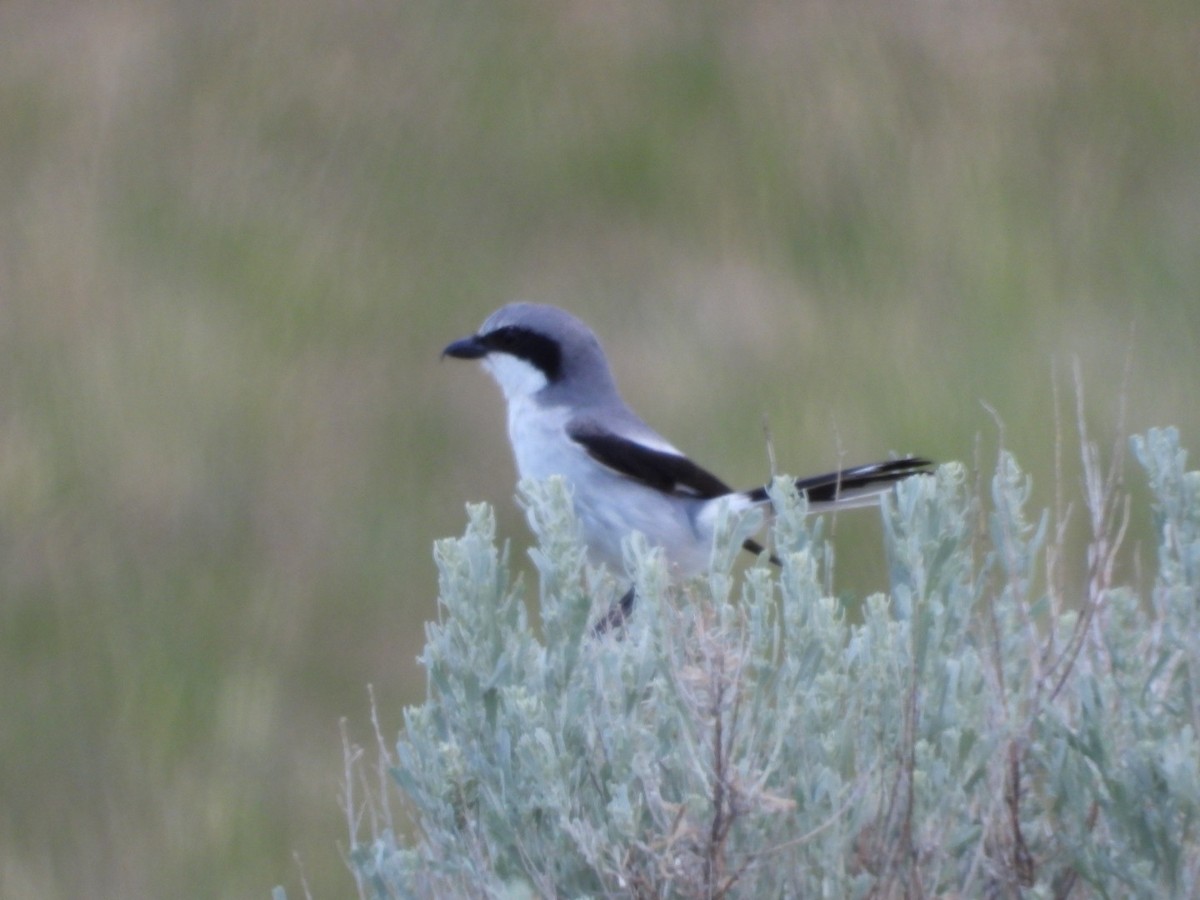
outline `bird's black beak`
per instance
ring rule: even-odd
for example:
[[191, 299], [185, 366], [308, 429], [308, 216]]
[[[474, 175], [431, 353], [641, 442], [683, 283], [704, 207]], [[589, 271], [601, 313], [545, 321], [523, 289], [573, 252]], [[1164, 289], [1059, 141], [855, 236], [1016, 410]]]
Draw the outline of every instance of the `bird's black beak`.
[[441, 355], [461, 359], [476, 359], [484, 357], [489, 351], [479, 336], [474, 335], [469, 337], [455, 341], [445, 347]]

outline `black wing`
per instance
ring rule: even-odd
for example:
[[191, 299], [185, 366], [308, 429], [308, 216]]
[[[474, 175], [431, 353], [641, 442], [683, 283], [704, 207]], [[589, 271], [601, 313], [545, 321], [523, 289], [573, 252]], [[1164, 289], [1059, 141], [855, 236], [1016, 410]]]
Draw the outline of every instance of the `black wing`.
[[[709, 499], [731, 493], [732, 489], [717, 477], [680, 454], [657, 450], [634, 441], [603, 430], [593, 422], [586, 420], [569, 426], [567, 430], [568, 435], [585, 449], [592, 458], [615, 471], [663, 492], [702, 499]], [[746, 539], [742, 546], [753, 555], [764, 553], [764, 547], [753, 539]], [[621, 615], [623, 620], [632, 606], [632, 590], [621, 602]], [[772, 554], [771, 560], [778, 565], [778, 560]], [[602, 624], [606, 627], [610, 624], [607, 619]]]
[[590, 420], [570, 424], [567, 430], [568, 435], [585, 449], [592, 458], [613, 470], [662, 492], [701, 499], [708, 499], [729, 493], [733, 490], [714, 475], [680, 454], [655, 449], [602, 429]]

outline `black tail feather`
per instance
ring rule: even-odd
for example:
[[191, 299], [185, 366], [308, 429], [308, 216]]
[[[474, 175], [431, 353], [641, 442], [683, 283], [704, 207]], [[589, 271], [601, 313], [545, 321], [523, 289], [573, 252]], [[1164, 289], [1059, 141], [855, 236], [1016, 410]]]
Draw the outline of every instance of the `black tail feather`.
[[[891, 484], [914, 475], [927, 475], [932, 473], [933, 462], [920, 457], [905, 458], [858, 466], [821, 475], [796, 480], [796, 489], [806, 495], [810, 503], [829, 503], [861, 489]], [[635, 601], [635, 589], [631, 587], [593, 627], [593, 635], [599, 637], [611, 631], [622, 629], [632, 614]], [[755, 555], [763, 554], [765, 548], [754, 539], [747, 539], [743, 544], [744, 549]], [[766, 487], [747, 492], [748, 498], [756, 503], [768, 500]], [[769, 558], [773, 564], [780, 565], [780, 561], [773, 552]]]
[[[806, 495], [809, 503], [824, 503], [836, 501], [843, 495], [868, 487], [890, 484], [918, 474], [930, 474], [933, 463], [929, 460], [919, 457], [905, 457], [905, 458], [858, 466], [821, 475], [796, 480], [796, 489]], [[748, 492], [747, 496], [754, 502], [764, 502], [768, 497], [766, 487]]]

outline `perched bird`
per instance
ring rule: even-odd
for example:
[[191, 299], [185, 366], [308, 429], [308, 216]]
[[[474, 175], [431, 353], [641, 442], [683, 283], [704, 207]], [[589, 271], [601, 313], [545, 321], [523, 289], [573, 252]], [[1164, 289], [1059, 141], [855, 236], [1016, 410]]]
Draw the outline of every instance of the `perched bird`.
[[[499, 385], [506, 401], [509, 438], [520, 477], [537, 480], [560, 474], [571, 484], [574, 504], [591, 561], [621, 571], [622, 540], [637, 531], [661, 548], [681, 578], [705, 572], [710, 557], [719, 501], [727, 500], [734, 512], [770, 503], [765, 486], [738, 492], [687, 457], [648, 425], [622, 401], [599, 339], [583, 321], [558, 307], [528, 303], [511, 303], [490, 314], [477, 333], [447, 345], [442, 356], [479, 360]], [[807, 495], [810, 511], [837, 510], [872, 505], [895, 481], [930, 470], [931, 462], [915, 456], [859, 466], [795, 481], [797, 489]], [[632, 588], [596, 628], [601, 631], [624, 621], [632, 609], [634, 598]], [[757, 543], [748, 540], [745, 547], [755, 553], [763, 551]]]

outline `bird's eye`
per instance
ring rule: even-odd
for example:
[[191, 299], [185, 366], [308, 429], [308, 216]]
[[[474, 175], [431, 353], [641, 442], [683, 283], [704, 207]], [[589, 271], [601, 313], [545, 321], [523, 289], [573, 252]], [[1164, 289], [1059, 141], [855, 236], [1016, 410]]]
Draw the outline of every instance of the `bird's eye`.
[[504, 354], [527, 361], [543, 372], [550, 381], [556, 380], [559, 375], [562, 361], [562, 352], [558, 342], [530, 329], [519, 326], [505, 326], [491, 331], [482, 337], [482, 342], [488, 351]]
[[490, 333], [487, 337], [488, 342], [494, 349], [502, 351], [511, 351], [520, 344], [521, 335], [518, 329], [508, 326], [496, 330]]

